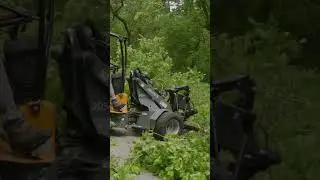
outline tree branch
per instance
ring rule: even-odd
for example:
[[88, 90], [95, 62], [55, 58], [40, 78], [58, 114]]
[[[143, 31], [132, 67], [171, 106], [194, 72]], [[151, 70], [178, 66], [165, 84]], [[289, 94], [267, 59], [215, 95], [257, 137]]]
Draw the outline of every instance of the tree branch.
[[124, 0], [121, 0], [120, 5], [117, 9], [113, 10], [115, 9], [111, 6], [110, 5], [111, 12], [113, 16], [113, 20], [115, 18], [119, 20], [123, 25], [127, 34], [128, 40], [128, 44], [130, 44], [131, 32], [127, 23], [126, 20], [119, 15], [120, 10], [124, 7]]

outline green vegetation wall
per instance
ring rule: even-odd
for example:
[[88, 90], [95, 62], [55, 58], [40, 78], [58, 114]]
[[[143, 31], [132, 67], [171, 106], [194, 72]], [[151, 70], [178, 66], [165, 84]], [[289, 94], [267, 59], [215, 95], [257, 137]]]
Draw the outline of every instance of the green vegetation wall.
[[[208, 16], [209, 1], [185, 1], [185, 3], [174, 7], [167, 5], [169, 1], [147, 0], [149, 1], [139, 0], [132, 1], [126, 0], [111, 0], [111, 31], [119, 33], [128, 36], [130, 45], [136, 47], [138, 43], [138, 39], [142, 37], [147, 38], [162, 37], [164, 41], [164, 46], [168, 52], [168, 56], [172, 57], [173, 63], [172, 71], [181, 72], [186, 71], [188, 67], [197, 69], [205, 74], [209, 74], [209, 34], [208, 25], [209, 21]], [[114, 56], [116, 50], [112, 48], [113, 56]], [[159, 61], [164, 59], [167, 57], [162, 57]]]
[[[219, 11], [214, 18], [217, 22], [214, 35], [211, 40], [212, 56], [212, 60], [211, 65], [214, 79], [219, 79], [232, 76], [236, 74], [250, 74], [256, 81], [258, 85], [255, 106], [255, 112], [258, 114], [257, 119], [278, 142], [279, 149], [282, 155], [283, 161], [280, 165], [272, 167], [270, 171], [262, 172], [254, 178], [260, 180], [281, 180], [285, 179], [296, 180], [310, 180], [317, 179], [320, 170], [319, 161], [320, 160], [319, 153], [320, 147], [318, 142], [320, 129], [318, 120], [319, 104], [320, 100], [319, 91], [320, 76], [316, 68], [303, 68], [290, 65], [293, 59], [300, 59], [299, 63], [304, 64], [300, 61], [308, 57], [301, 53], [305, 50], [305, 46], [299, 37], [299, 33], [306, 33], [311, 26], [305, 26], [307, 19], [301, 20], [304, 16], [297, 17], [295, 22], [292, 18], [291, 25], [295, 24], [300, 30], [290, 28], [289, 24], [282, 19], [291, 17], [298, 12], [293, 13], [293, 9], [297, 8], [297, 2], [291, 0], [292, 4], [281, 7], [288, 9], [279, 16], [280, 10], [274, 6], [265, 14], [261, 12], [264, 17], [260, 19], [262, 22], [265, 17], [265, 23], [257, 23], [253, 18], [248, 18], [255, 15], [257, 21], [258, 15], [250, 13], [249, 9], [253, 10], [254, 3], [249, 5], [248, 3], [236, 8], [237, 13], [223, 16], [221, 15], [228, 12]], [[228, 9], [225, 3], [225, 11], [229, 12], [232, 8]], [[263, 4], [258, 5], [262, 8], [267, 6]], [[228, 21], [223, 22], [223, 18], [228, 18]], [[268, 13], [274, 12], [272, 15]]]
[[214, 26], [214, 32], [227, 33], [233, 36], [236, 35], [244, 35], [248, 30], [252, 30], [254, 27], [248, 20], [250, 17], [261, 23], [267, 23], [268, 19], [272, 16], [279, 24], [278, 28], [284, 32], [290, 32], [296, 39], [305, 41], [305, 43], [302, 47], [301, 56], [290, 59], [291, 63], [304, 67], [312, 68], [316, 67], [320, 68], [320, 64], [318, 60], [320, 56], [318, 49], [319, 45], [320, 33], [319, 35], [320, 26], [318, 22], [320, 21], [320, 2], [318, 1], [280, 0], [242, 0], [238, 1], [226, 0], [215, 0], [212, 7], [214, 13], [212, 21]]

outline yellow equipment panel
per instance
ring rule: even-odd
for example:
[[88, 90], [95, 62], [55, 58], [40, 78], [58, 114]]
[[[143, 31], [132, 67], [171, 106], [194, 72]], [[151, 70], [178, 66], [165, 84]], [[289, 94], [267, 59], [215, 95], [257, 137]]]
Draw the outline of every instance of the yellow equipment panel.
[[[125, 93], [119, 93], [121, 94], [117, 94], [116, 96], [118, 100], [119, 101], [123, 104], [126, 104], [127, 106], [128, 102], [128, 95]], [[110, 111], [111, 113], [118, 114], [123, 114], [128, 113], [128, 109], [126, 105], [126, 109], [121, 112], [115, 111], [113, 107], [111, 105]]]
[[19, 163], [44, 163], [48, 162], [49, 163], [53, 161], [55, 157], [55, 150], [56, 124], [57, 116], [55, 106], [51, 102], [47, 101], [40, 101], [40, 111], [34, 113], [31, 106], [27, 104], [20, 107], [23, 112], [26, 120], [32, 124], [35, 128], [52, 130], [52, 137], [43, 145], [37, 149], [31, 155], [40, 159], [41, 160], [23, 156], [24, 155], [16, 154], [11, 149], [7, 141], [5, 133], [0, 131], [0, 161], [3, 161]]

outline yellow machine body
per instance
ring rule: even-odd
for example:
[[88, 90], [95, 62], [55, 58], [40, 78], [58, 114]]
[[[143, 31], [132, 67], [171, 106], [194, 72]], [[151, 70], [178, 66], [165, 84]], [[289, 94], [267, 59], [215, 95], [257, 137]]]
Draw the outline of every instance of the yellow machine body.
[[[117, 94], [116, 97], [120, 103], [121, 102], [122, 104], [126, 104], [127, 106], [128, 102], [128, 94], [124, 93], [119, 93], [121, 94]], [[110, 110], [110, 112], [114, 114], [121, 114], [128, 113], [128, 109], [126, 105], [126, 109], [125, 109], [121, 112], [115, 111], [113, 107], [111, 105]]]
[[50, 163], [54, 160], [55, 156], [55, 151], [56, 143], [55, 145], [56, 129], [56, 124], [57, 116], [55, 106], [51, 102], [47, 101], [40, 101], [39, 105], [40, 109], [36, 112], [32, 109], [31, 105], [27, 104], [21, 106], [21, 109], [24, 114], [26, 122], [27, 121], [36, 128], [43, 129], [52, 130], [52, 137], [43, 145], [34, 151], [30, 156], [26, 156], [21, 154], [17, 154], [16, 152], [12, 150], [7, 140], [7, 137], [3, 130], [0, 130], [0, 162], [7, 162], [28, 164], [33, 163], [31, 164], [42, 163]]

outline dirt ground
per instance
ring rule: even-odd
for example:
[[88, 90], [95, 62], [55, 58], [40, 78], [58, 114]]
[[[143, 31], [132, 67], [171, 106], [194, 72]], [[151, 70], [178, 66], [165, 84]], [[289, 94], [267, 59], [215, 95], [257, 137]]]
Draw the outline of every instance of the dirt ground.
[[[113, 129], [111, 133], [112, 144], [116, 144], [111, 146], [111, 154], [116, 157], [119, 158], [120, 164], [125, 163], [125, 162], [130, 156], [130, 149], [131, 149], [133, 145], [133, 141], [138, 138], [139, 138], [139, 134], [135, 133], [130, 129], [124, 130], [126, 129]], [[144, 172], [139, 175], [138, 175], [136, 179], [139, 180], [158, 180], [159, 178], [148, 172]]]

